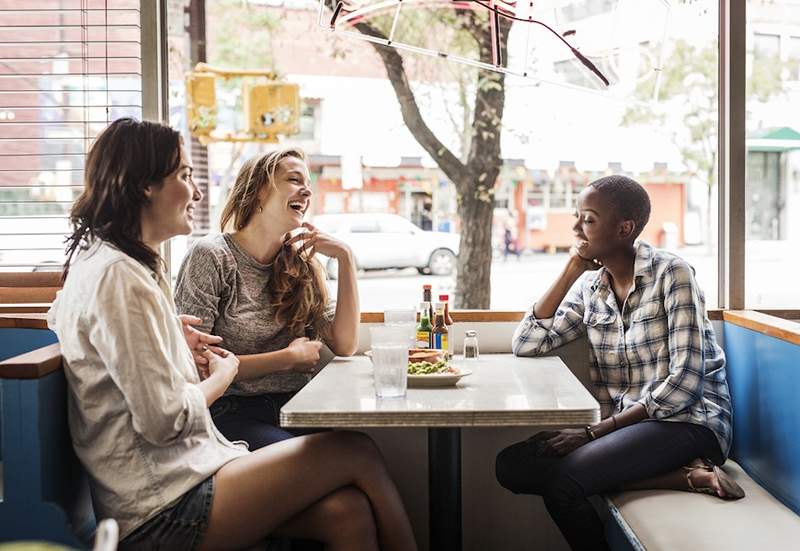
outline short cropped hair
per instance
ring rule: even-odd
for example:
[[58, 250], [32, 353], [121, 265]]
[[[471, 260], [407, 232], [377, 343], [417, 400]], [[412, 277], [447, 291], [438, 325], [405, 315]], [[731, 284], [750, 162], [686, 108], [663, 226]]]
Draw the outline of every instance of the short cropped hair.
[[651, 211], [651, 204], [649, 196], [643, 186], [631, 178], [621, 175], [612, 175], [597, 179], [589, 184], [607, 198], [614, 209], [617, 216], [622, 220], [632, 220], [635, 225], [633, 236], [634, 240], [638, 237], [648, 222]]

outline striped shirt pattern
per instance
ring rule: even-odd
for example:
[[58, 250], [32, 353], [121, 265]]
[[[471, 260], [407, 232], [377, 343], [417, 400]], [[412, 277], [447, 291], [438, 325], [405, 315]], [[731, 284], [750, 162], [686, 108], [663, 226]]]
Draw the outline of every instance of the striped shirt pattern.
[[590, 344], [590, 374], [603, 419], [638, 403], [643, 403], [651, 419], [694, 423], [708, 427], [715, 433], [724, 457], [728, 455], [732, 436], [730, 396], [726, 378], [724, 353], [716, 342], [713, 328], [706, 314], [704, 296], [695, 279], [694, 270], [684, 259], [640, 242], [637, 246], [633, 287], [620, 312], [612, 287], [608, 271], [604, 268], [586, 273], [577, 281], [551, 319], [537, 319], [531, 307], [516, 330], [512, 342], [513, 353], [520, 356], [540, 356], [585, 334]]

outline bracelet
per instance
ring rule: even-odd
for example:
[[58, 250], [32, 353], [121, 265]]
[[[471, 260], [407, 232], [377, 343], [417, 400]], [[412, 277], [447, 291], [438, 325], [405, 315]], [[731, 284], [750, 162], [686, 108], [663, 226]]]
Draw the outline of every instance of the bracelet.
[[611, 419], [613, 423], [613, 431], [616, 431], [618, 427], [615, 415], [613, 415], [612, 414]]
[[594, 434], [590, 425], [587, 425], [584, 429], [590, 441], [594, 441], [596, 439], [596, 435]]

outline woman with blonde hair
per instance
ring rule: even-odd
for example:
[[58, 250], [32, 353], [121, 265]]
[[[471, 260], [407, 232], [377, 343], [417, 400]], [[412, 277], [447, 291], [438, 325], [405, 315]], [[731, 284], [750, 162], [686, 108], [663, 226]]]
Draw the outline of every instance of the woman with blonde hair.
[[[359, 319], [359, 305], [353, 256], [348, 246], [303, 221], [312, 197], [310, 177], [303, 153], [296, 149], [285, 149], [249, 159], [241, 168], [223, 210], [220, 225], [223, 233], [202, 238], [190, 248], [180, 269], [176, 291], [176, 305], [182, 314], [194, 316], [197, 329], [221, 337], [226, 348], [241, 360], [238, 376], [225, 395], [212, 406], [211, 411], [216, 425], [229, 440], [245, 440], [253, 450], [296, 435], [279, 427], [279, 409], [314, 376], [323, 354], [349, 355], [356, 351]], [[339, 268], [337, 302], [329, 301], [323, 268], [313, 255], [317, 252], [337, 260]]]

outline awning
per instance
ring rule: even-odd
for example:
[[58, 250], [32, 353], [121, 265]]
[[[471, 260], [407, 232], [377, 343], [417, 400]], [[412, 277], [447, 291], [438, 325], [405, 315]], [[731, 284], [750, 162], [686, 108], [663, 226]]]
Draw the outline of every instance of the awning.
[[747, 138], [746, 142], [748, 151], [761, 152], [783, 152], [800, 149], [800, 133], [789, 127], [763, 129], [752, 133]]

